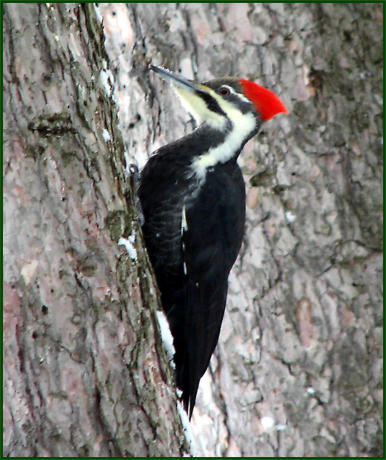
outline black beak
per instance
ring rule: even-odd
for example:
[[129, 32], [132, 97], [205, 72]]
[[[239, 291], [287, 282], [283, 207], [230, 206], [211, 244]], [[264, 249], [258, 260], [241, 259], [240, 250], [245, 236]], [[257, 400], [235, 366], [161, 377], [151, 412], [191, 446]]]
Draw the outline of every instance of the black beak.
[[182, 77], [174, 73], [167, 69], [154, 65], [150, 65], [150, 69], [161, 76], [164, 80], [168, 81], [176, 86], [186, 90], [196, 91], [198, 92], [205, 93], [205, 91], [198, 85], [193, 82]]

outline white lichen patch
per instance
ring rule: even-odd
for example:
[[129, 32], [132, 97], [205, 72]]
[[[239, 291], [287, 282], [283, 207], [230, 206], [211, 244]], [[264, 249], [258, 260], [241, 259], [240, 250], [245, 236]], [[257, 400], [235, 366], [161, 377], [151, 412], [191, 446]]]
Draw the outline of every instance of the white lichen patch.
[[130, 257], [133, 261], [137, 262], [137, 252], [135, 246], [134, 248], [135, 238], [135, 234], [131, 234], [127, 239], [123, 237], [119, 238], [118, 245], [124, 245]]
[[172, 367], [175, 368], [175, 365], [173, 360], [175, 352], [175, 349], [173, 343], [173, 337], [171, 333], [168, 321], [163, 311], [157, 311], [157, 318], [160, 329], [162, 342], [167, 355], [167, 357]]
[[38, 261], [36, 260], [32, 260], [32, 261], [24, 265], [23, 266], [21, 270], [21, 274], [24, 279], [25, 283], [28, 285], [31, 281], [35, 274], [38, 267]]
[[192, 457], [196, 456], [196, 450], [193, 435], [190, 424], [188, 416], [183, 407], [182, 403], [179, 400], [177, 403], [178, 414], [179, 413], [183, 427], [184, 435], [185, 433], [185, 438], [189, 447], [189, 452], [188, 452]]

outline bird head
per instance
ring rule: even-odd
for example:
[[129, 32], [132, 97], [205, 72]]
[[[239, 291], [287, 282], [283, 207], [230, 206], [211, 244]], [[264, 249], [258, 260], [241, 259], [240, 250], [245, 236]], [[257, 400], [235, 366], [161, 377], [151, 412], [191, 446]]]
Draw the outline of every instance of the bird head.
[[248, 137], [256, 133], [262, 123], [271, 119], [279, 113], [288, 113], [286, 107], [275, 93], [249, 80], [233, 77], [226, 77], [202, 83], [196, 83], [161, 67], [150, 65], [152, 70], [171, 83], [183, 103], [199, 124], [205, 123], [218, 130], [229, 130], [229, 124], [242, 124], [250, 126]]

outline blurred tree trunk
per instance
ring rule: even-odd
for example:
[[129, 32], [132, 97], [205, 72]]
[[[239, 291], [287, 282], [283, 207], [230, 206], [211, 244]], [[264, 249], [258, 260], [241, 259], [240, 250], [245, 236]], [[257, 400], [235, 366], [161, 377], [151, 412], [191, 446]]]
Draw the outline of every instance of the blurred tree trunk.
[[247, 145], [240, 159], [247, 180], [248, 216], [245, 243], [230, 280], [230, 294], [219, 345], [200, 387], [193, 423], [199, 455], [235, 456], [382, 456], [382, 205], [382, 6], [378, 4], [115, 4], [101, 6], [107, 40], [106, 45], [116, 75], [121, 124], [126, 150], [141, 167], [152, 150], [192, 130], [192, 123], [177, 103], [170, 88], [146, 71], [148, 60], [182, 72], [184, 76], [201, 80], [232, 74], [255, 80], [277, 92], [290, 109], [290, 116], [280, 116], [266, 125], [256, 139]]
[[[182, 456], [188, 448], [177, 408], [172, 373], [162, 346], [156, 315], [158, 301], [136, 216], [115, 105], [112, 98], [114, 82], [105, 48], [100, 13], [90, 4], [4, 4], [4, 97], [4, 350], [4, 455], [9, 456]], [[121, 236], [128, 238], [128, 251], [117, 243]]]

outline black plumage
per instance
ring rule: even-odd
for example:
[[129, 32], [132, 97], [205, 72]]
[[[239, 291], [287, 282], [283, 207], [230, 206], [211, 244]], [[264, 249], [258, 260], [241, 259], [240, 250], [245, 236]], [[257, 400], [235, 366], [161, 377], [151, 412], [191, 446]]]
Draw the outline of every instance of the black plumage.
[[[182, 178], [180, 168], [172, 165], [177, 157], [179, 166], [183, 168], [183, 151], [177, 142], [159, 151], [147, 164], [142, 173], [139, 195], [144, 216], [143, 233], [161, 294], [162, 304], [166, 312], [174, 339], [177, 386], [182, 389], [185, 409], [192, 412], [200, 379], [208, 366], [210, 358], [217, 343], [226, 302], [228, 276], [241, 246], [245, 217], [245, 194], [244, 183], [240, 169], [234, 159], [215, 167], [209, 172], [203, 185], [197, 191], [191, 181]], [[185, 205], [186, 229], [182, 228], [182, 213]]]

